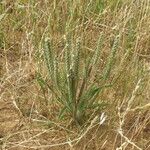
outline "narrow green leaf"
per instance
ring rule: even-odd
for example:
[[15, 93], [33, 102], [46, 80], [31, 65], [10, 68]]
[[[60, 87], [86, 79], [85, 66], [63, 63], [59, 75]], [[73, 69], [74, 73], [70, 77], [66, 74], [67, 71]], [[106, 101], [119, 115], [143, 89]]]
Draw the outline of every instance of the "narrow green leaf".
[[42, 89], [45, 89], [46, 84], [40, 73], [37, 73], [36, 80], [37, 78], [37, 81]]
[[58, 116], [59, 119], [63, 119], [64, 115], [67, 111], [67, 107], [65, 105], [61, 110]]

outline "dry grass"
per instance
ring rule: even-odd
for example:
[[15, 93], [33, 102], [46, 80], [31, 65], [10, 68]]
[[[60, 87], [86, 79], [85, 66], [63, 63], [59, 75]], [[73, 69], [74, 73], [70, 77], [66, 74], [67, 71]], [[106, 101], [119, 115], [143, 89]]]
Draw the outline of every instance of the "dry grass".
[[[33, 0], [1, 0], [0, 3], [0, 149], [5, 150], [56, 150], [64, 149], [77, 150], [134, 150], [150, 150], [150, 93], [150, 30], [150, 0], [109, 0], [103, 1], [95, 0], [66, 0], [43, 0], [39, 1]], [[70, 116], [65, 116], [65, 119], [58, 119], [58, 114], [61, 106], [56, 102], [50, 91], [46, 87], [43, 91], [37, 82], [37, 72], [39, 72], [47, 79], [48, 73], [43, 58], [43, 42], [46, 36], [53, 39], [53, 45], [61, 60], [65, 49], [64, 36], [71, 33], [73, 42], [78, 38], [82, 39], [81, 53], [83, 59], [91, 56], [94, 52], [99, 35], [103, 33], [104, 37], [103, 45], [101, 51], [101, 61], [97, 72], [101, 75], [104, 68], [107, 62], [115, 36], [119, 35], [120, 39], [113, 66], [106, 84], [116, 81], [110, 88], [106, 88], [99, 94], [98, 101], [107, 103], [107, 107], [97, 112], [89, 111], [90, 116], [83, 127], [77, 127], [71, 121]], [[99, 84], [103, 84], [98, 78], [95, 82]]]

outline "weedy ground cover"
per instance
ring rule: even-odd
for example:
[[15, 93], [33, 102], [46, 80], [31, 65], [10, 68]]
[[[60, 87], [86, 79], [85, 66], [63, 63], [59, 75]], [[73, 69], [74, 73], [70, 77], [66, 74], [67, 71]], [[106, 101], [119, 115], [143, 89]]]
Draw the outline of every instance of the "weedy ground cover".
[[0, 148], [5, 149], [87, 149], [109, 149], [113, 150], [126, 149], [149, 149], [150, 115], [149, 109], [150, 91], [150, 36], [149, 32], [150, 22], [150, 0], [144, 0], [137, 1], [133, 0], [75, 0], [55, 0], [51, 1], [45, 0], [41, 1], [31, 0], [18, 0], [14, 1], [8, 0], [0, 2]]

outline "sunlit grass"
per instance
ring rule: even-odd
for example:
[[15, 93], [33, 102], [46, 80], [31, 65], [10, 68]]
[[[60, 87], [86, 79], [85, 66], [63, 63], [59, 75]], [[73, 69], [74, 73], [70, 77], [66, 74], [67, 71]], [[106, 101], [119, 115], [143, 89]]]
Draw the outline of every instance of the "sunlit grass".
[[[2, 0], [0, 3], [0, 104], [3, 101], [12, 104], [21, 117], [26, 117], [30, 120], [40, 122], [39, 126], [42, 130], [46, 123], [47, 128], [56, 127], [55, 131], [62, 129], [70, 140], [69, 147], [77, 145], [82, 142], [81, 150], [86, 145], [92, 145], [89, 139], [83, 138], [90, 136], [90, 132], [95, 133], [92, 137], [95, 141], [97, 148], [116, 149], [129, 149], [132, 147], [136, 149], [148, 149], [147, 144], [148, 139], [145, 135], [145, 130], [148, 130], [149, 119], [150, 79], [150, 36], [149, 32], [150, 28], [150, 0], [144, 0], [137, 1], [131, 0], [75, 0], [55, 0], [51, 1], [45, 0], [41, 1], [31, 0], [26, 0], [6, 1]], [[104, 132], [107, 132], [107, 137], [98, 137], [98, 128], [102, 128], [104, 123]], [[99, 118], [105, 113], [106, 118], [101, 126]], [[107, 141], [111, 136], [116, 136], [111, 142], [111, 144]], [[9, 145], [9, 141], [3, 139], [4, 145]], [[76, 130], [77, 131], [75, 135], [69, 134]], [[74, 136], [75, 140], [72, 140]]]

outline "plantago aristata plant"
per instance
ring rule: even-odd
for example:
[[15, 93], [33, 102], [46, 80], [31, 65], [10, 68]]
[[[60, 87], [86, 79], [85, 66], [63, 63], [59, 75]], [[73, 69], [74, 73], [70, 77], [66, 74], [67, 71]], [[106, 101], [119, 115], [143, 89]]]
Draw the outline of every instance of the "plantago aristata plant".
[[69, 114], [76, 124], [82, 124], [88, 116], [88, 112], [99, 110], [106, 104], [102, 103], [99, 103], [98, 97], [103, 88], [107, 87], [105, 82], [109, 77], [114, 60], [117, 48], [118, 40], [118, 36], [115, 38], [110, 55], [103, 71], [101, 80], [103, 80], [102, 85], [100, 85], [93, 79], [100, 76], [97, 71], [99, 69], [100, 59], [103, 42], [103, 34], [99, 37], [96, 48], [93, 55], [88, 58], [83, 62], [82, 54], [83, 56], [82, 47], [82, 38], [77, 38], [75, 43], [72, 39], [71, 35], [69, 33], [65, 38], [65, 47], [64, 51], [63, 60], [60, 60], [56, 53], [56, 51], [52, 44], [52, 40], [46, 38], [44, 44], [44, 56], [49, 76], [48, 76], [50, 83], [45, 81], [41, 76], [38, 79], [39, 83], [44, 83], [54, 96], [57, 101], [60, 105], [61, 110], [59, 114], [60, 118], [64, 116], [65, 114]]

